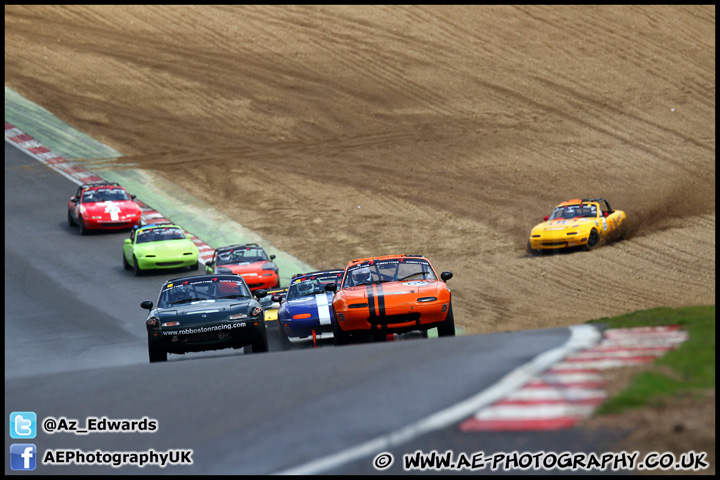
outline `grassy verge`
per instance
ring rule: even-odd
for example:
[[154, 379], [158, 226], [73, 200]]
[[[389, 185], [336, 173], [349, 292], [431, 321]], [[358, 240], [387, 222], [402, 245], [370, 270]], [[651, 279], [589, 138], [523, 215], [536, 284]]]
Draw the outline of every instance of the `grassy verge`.
[[634, 312], [616, 317], [593, 320], [587, 323], [602, 323], [611, 328], [628, 328], [644, 326], [679, 325], [689, 334], [689, 338], [676, 349], [657, 359], [649, 368], [634, 376], [628, 388], [611, 398], [598, 408], [597, 413], [617, 413], [627, 409], [661, 402], [663, 398], [678, 395], [692, 395], [715, 387], [715, 305], [671, 309], [666, 307]]

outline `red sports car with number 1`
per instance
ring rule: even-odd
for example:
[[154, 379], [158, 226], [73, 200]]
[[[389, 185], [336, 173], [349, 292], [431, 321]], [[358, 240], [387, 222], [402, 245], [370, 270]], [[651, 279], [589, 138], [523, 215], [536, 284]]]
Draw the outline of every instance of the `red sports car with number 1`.
[[90, 230], [110, 230], [127, 229], [141, 225], [141, 209], [134, 200], [135, 196], [129, 194], [119, 183], [99, 182], [79, 186], [75, 195], [68, 201], [68, 222], [69, 226], [79, 225], [81, 234], [85, 235]]

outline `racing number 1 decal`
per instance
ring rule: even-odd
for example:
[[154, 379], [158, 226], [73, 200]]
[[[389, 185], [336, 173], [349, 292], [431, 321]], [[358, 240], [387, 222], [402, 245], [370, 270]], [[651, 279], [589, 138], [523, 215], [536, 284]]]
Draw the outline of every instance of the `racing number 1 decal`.
[[119, 212], [121, 211], [119, 207], [113, 202], [105, 202], [105, 213], [109, 213], [112, 221], [117, 221], [119, 218]]

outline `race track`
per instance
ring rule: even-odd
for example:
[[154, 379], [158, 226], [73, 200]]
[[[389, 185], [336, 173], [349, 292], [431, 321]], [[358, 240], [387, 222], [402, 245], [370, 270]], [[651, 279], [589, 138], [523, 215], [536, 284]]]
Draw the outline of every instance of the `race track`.
[[[40, 434], [37, 443], [42, 450], [65, 448], [111, 451], [193, 449], [193, 466], [144, 467], [143, 473], [265, 474], [294, 469], [331, 454], [342, 453], [411, 425], [480, 393], [514, 369], [543, 352], [560, 346], [568, 339], [568, 328], [385, 343], [295, 350], [255, 355], [229, 351], [183, 357], [172, 355], [166, 364], [147, 363], [142, 299], [152, 299], [168, 273], [137, 278], [121, 267], [120, 250], [123, 232], [82, 236], [65, 222], [65, 206], [74, 184], [6, 143], [6, 307], [6, 404], [11, 411], [36, 411], [39, 420], [49, 417], [81, 420], [93, 416], [115, 419], [157, 419], [159, 427], [155, 433]], [[399, 455], [440, 443], [462, 449], [513, 450], [524, 440], [543, 449], [555, 444], [558, 449], [579, 448], [580, 431], [514, 434], [461, 434], [454, 423], [387, 449]], [[77, 466], [38, 466], [36, 473], [135, 473], [138, 467]], [[347, 473], [374, 473], [369, 454], [337, 461], [328, 472]], [[613, 437], [609, 435], [582, 440], [592, 448]]]

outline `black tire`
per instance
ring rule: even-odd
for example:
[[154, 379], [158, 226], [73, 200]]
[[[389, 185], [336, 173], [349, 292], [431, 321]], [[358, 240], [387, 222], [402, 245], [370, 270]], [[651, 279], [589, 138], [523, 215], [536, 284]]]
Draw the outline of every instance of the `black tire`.
[[268, 347], [267, 332], [264, 323], [262, 326], [263, 330], [259, 337], [251, 344], [250, 353], [263, 353], [268, 352], [269, 348]]
[[542, 253], [540, 249], [533, 249], [529, 240], [528, 239], [527, 248], [527, 249], [530, 254], [534, 256], [537, 256], [541, 254]]
[[192, 265], [189, 267], [191, 271], [197, 271], [199, 268], [199, 261], [196, 261], [194, 265]]
[[79, 218], [79, 223], [80, 231], [81, 235], [87, 235], [88, 233], [88, 231], [81, 216]]
[[68, 209], [67, 219], [68, 221], [68, 225], [71, 227], [75, 226], [75, 223], [72, 217], [70, 209]]
[[333, 341], [335, 346], [346, 345], [351, 344], [351, 339], [349, 334], [344, 332], [340, 327], [337, 320], [337, 316], [335, 316], [333, 324]]
[[124, 253], [124, 250], [123, 252], [123, 256], [122, 260], [123, 262], [123, 266], [125, 270], [129, 270], [132, 268], [129, 263], [128, 263]]
[[593, 228], [590, 233], [588, 239], [588, 241], [583, 247], [584, 250], [589, 251], [595, 248], [600, 242], [600, 236], [598, 232], [595, 228]]
[[150, 363], [163, 362], [167, 361], [167, 352], [157, 347], [151, 337], [151, 333], [148, 333], [148, 347], [149, 359]]
[[388, 334], [384, 333], [373, 333], [372, 336], [372, 342], [375, 343], [383, 343], [387, 342], [387, 340]]
[[143, 270], [139, 267], [137, 259], [133, 254], [133, 268], [135, 276], [140, 276], [143, 274]]
[[437, 327], [438, 337], [455, 336], [455, 330], [454, 317], [452, 307], [452, 303], [450, 303], [447, 316], [445, 320]]

